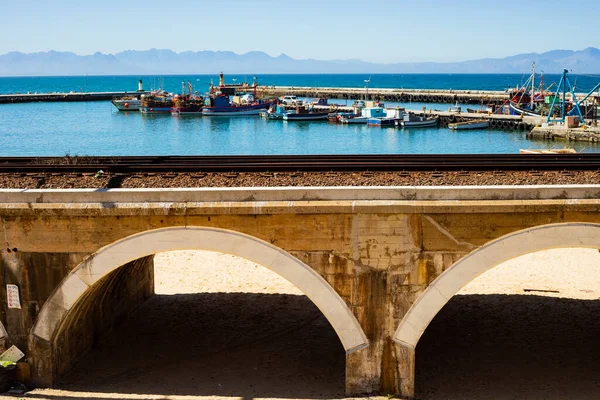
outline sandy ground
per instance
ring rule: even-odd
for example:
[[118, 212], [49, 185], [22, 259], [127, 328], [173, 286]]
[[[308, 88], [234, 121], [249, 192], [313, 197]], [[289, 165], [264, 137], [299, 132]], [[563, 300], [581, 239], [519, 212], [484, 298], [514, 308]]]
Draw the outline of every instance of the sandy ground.
[[[205, 252], [175, 252], [157, 255], [155, 262], [157, 295], [143, 305], [97, 349], [83, 359], [64, 379], [59, 390], [34, 390], [24, 398], [49, 399], [236, 399], [267, 398], [300, 399], [343, 398], [344, 374], [344, 351], [332, 329], [313, 304], [294, 287], [267, 269], [228, 255]], [[600, 255], [597, 250], [569, 249], [543, 252], [510, 261], [481, 276], [466, 287], [439, 313], [423, 336], [417, 348], [416, 388], [418, 399], [600, 399], [600, 287]]]

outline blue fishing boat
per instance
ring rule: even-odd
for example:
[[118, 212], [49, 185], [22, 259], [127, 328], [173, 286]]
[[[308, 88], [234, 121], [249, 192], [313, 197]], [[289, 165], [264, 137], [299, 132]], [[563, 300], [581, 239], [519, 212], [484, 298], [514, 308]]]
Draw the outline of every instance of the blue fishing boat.
[[203, 115], [208, 116], [236, 116], [259, 115], [261, 111], [268, 109], [273, 104], [270, 102], [257, 101], [251, 104], [236, 104], [231, 102], [228, 95], [221, 94], [207, 98], [205, 102], [205, 106], [202, 111]]

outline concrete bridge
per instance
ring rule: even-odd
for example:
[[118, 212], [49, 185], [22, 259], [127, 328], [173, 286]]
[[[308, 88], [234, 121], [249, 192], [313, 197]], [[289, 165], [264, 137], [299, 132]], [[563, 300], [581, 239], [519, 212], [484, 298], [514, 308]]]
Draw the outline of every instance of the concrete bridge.
[[484, 272], [511, 258], [541, 250], [564, 247], [600, 248], [600, 186], [501, 187], [289, 188], [212, 189], [0, 190], [0, 215], [5, 243], [1, 252], [2, 284], [18, 285], [21, 308], [8, 308], [5, 288], [1, 291], [3, 299], [0, 334], [4, 348], [14, 343], [23, 350], [32, 368], [33, 380], [40, 385], [51, 385], [106, 333], [153, 293], [153, 255], [159, 252], [189, 249], [207, 250], [233, 254], [263, 265], [293, 283], [313, 301], [333, 327], [346, 351], [346, 390], [348, 394], [377, 393], [413, 396], [416, 347], [420, 337], [438, 311], [465, 285]]

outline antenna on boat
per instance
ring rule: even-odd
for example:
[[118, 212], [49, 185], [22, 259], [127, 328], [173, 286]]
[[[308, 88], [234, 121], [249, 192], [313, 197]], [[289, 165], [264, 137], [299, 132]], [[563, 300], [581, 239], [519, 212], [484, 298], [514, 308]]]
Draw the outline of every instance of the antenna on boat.
[[255, 76], [253, 76], [253, 93], [254, 101], [256, 101], [256, 90], [258, 85], [257, 82], [257, 77]]

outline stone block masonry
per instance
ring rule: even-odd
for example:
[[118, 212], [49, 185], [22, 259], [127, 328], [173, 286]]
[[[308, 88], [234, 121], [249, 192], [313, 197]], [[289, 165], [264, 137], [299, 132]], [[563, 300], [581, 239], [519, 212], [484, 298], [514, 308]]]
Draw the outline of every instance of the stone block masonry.
[[236, 255], [269, 268], [299, 288], [322, 312], [336, 332], [346, 352], [346, 390], [348, 394], [380, 393], [413, 396], [415, 359], [419, 356], [417, 342], [431, 320], [453, 295], [475, 277], [510, 258], [540, 250], [561, 247], [600, 248], [600, 185], [558, 186], [319, 188], [295, 188], [59, 190], [0, 190], [0, 216], [5, 244], [0, 252], [1, 283], [18, 285], [21, 296], [21, 309], [8, 308], [3, 290], [0, 337], [6, 346], [15, 344], [25, 351], [36, 384], [52, 386], [74, 363], [153, 293], [153, 254], [176, 250], [207, 250]]

